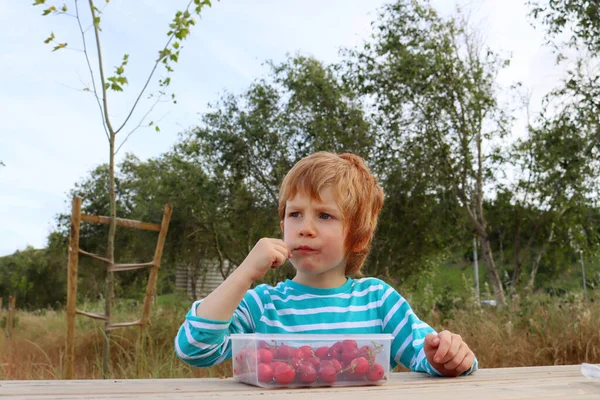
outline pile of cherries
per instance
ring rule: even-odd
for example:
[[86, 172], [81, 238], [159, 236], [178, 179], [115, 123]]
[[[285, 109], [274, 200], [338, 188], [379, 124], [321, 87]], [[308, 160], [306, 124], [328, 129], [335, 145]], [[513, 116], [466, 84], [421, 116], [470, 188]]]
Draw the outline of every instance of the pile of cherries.
[[314, 347], [307, 345], [296, 347], [292, 347], [285, 344], [270, 344], [265, 341], [258, 342], [256, 349], [247, 347], [242, 349], [235, 355], [234, 374], [244, 382], [251, 383], [256, 380], [264, 384], [272, 383], [282, 385], [299, 384], [303, 385], [318, 384], [331, 385], [338, 381], [351, 381], [376, 382], [384, 379], [385, 371], [383, 366], [375, 362], [375, 356], [382, 350], [383, 346], [376, 344], [359, 347], [355, 340], [345, 340], [329, 346]]

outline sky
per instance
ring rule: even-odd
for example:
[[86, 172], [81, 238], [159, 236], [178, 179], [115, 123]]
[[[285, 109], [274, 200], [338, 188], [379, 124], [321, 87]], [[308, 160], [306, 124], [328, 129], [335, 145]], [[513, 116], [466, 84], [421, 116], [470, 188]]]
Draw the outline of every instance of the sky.
[[[0, 257], [28, 247], [45, 248], [48, 234], [54, 229], [56, 214], [71, 212], [68, 192], [97, 166], [108, 161], [108, 142], [102, 127], [98, 105], [91, 94], [82, 90], [91, 84], [76, 19], [68, 16], [41, 16], [42, 8], [32, 6], [33, 1], [0, 0], [0, 48], [2, 52], [0, 69], [0, 159], [6, 166], [0, 166]], [[224, 92], [240, 93], [254, 80], [267, 74], [266, 60], [282, 61], [290, 54], [311, 55], [326, 63], [338, 61], [340, 48], [357, 46], [367, 39], [377, 9], [387, 2], [382, 0], [221, 0], [206, 8], [183, 46], [179, 63], [175, 64], [170, 90], [177, 95], [177, 104], [159, 102], [145, 122], [154, 121], [160, 126], [160, 132], [143, 126], [130, 136], [117, 155], [117, 162], [126, 153], [133, 153], [143, 160], [168, 152], [177, 141], [179, 133], [197, 124], [210, 103], [215, 103]], [[543, 30], [532, 28], [524, 0], [458, 0], [459, 4], [487, 46], [511, 58], [511, 65], [497, 78], [502, 86], [521, 81], [531, 96], [532, 111], [539, 107], [542, 96], [556, 86], [564, 73], [555, 64], [551, 50], [544, 45]], [[133, 0], [127, 1], [113, 0], [107, 5], [99, 1], [99, 8], [103, 10], [101, 39], [104, 60], [111, 73], [127, 52], [130, 60], [125, 72], [130, 82], [124, 94], [109, 94], [109, 113], [117, 126], [122, 123], [153, 65], [158, 50], [164, 46], [168, 25], [176, 11], [185, 7], [187, 1]], [[130, 129], [135, 128], [154, 102], [144, 99], [130, 121]], [[432, 5], [443, 15], [453, 14], [457, 3], [450, 0], [432, 0]], [[52, 33], [70, 49], [54, 52], [43, 41]], [[81, 2], [80, 14], [87, 15], [86, 2]], [[72, 2], [67, 2], [70, 12], [74, 12]], [[525, 125], [522, 118], [515, 126]]]

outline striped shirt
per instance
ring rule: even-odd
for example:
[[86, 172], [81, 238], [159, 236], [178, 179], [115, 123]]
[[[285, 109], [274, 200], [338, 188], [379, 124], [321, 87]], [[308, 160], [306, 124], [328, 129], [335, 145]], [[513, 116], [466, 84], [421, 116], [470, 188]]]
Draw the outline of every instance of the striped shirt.
[[[175, 347], [178, 357], [188, 364], [199, 367], [206, 367], [218, 364], [231, 357], [230, 333], [256, 333], [271, 334], [294, 333], [321, 334], [363, 334], [386, 333], [393, 335], [390, 356], [391, 369], [400, 364], [417, 372], [440, 375], [426, 359], [424, 351], [424, 339], [427, 334], [435, 332], [430, 326], [417, 317], [406, 300], [391, 286], [377, 278], [349, 279], [345, 284], [337, 288], [326, 289], [309, 287], [289, 280], [273, 286], [262, 284], [248, 291], [229, 321], [210, 320], [196, 316], [196, 309], [201, 300], [195, 301], [175, 339]], [[465, 374], [473, 372], [477, 367], [477, 360], [474, 364]]]

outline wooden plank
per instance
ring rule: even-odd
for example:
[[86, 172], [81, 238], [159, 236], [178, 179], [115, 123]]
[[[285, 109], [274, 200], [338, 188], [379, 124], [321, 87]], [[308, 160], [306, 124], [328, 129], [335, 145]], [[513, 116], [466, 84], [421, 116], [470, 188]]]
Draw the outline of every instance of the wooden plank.
[[116, 272], [132, 270], [146, 268], [150, 266], [154, 266], [154, 262], [146, 262], [148, 263], [126, 264], [111, 264], [108, 269], [109, 272]]
[[76, 314], [77, 314], [89, 317], [95, 319], [107, 321], [109, 319], [104, 315], [96, 313], [87, 312], [80, 310], [76, 310]]
[[[164, 208], [163, 216], [160, 227], [160, 231], [153, 261], [153, 267], [151, 268], [146, 290], [142, 312], [141, 325], [141, 330], [148, 324], [150, 308], [150, 303], [154, 295], [158, 273], [160, 267], [163, 250], [173, 209], [171, 204], [167, 203]], [[140, 337], [142, 336], [142, 332], [140, 330]]]
[[14, 316], [16, 307], [15, 308], [16, 300], [16, 296], [11, 296], [9, 297], [8, 308], [8, 315], [6, 329], [6, 335], [9, 339], [12, 335], [13, 325]]
[[[159, 232], [161, 230], [161, 226], [157, 224], [119, 218], [117, 218], [116, 221], [118, 227], [132, 228], [146, 230]], [[110, 224], [110, 217], [102, 216], [96, 216], [92, 215], [82, 214], [81, 219], [82, 221], [100, 224]]]
[[111, 264], [111, 262], [110, 260], [106, 258], [93, 253], [90, 253], [81, 249], [80, 249], [77, 251], [81, 254], [88, 256], [92, 258], [97, 259], [106, 263]]
[[131, 322], [129, 322], [113, 323], [109, 325], [108, 325], [107, 329], [110, 330], [114, 330], [119, 328], [132, 326], [141, 325], [141, 321], [139, 320]]
[[450, 378], [439, 378], [417, 373], [392, 373], [388, 383], [380, 386], [284, 389], [272, 390], [249, 386], [230, 379], [160, 379], [64, 381], [0, 381], [0, 399], [80, 399], [156, 399], [175, 398], [179, 399], [230, 398], [259, 399], [304, 398], [314, 400], [351, 400], [355, 399], [366, 400], [375, 398], [379, 400], [417, 399], [422, 400], [457, 399], [492, 400], [517, 399], [527, 400], [540, 399], [600, 399], [600, 382], [591, 381], [581, 375], [580, 365], [494, 369], [483, 369], [468, 377]]
[[66, 361], [66, 370], [65, 377], [68, 379], [73, 379], [74, 353], [75, 321], [76, 311], [77, 286], [79, 247], [80, 226], [81, 218], [81, 198], [75, 196], [72, 201], [72, 207], [71, 222], [68, 251], [68, 271], [67, 294], [67, 331], [66, 350], [67, 354]]

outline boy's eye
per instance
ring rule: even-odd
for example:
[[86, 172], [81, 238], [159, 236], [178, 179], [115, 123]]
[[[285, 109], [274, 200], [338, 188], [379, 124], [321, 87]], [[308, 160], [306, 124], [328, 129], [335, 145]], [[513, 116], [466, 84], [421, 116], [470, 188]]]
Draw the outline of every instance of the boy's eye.
[[328, 219], [333, 219], [333, 217], [329, 214], [325, 213], [321, 213], [320, 216], [320, 218], [327, 220]]
[[299, 216], [299, 212], [292, 212], [288, 215], [291, 217], [295, 218]]

